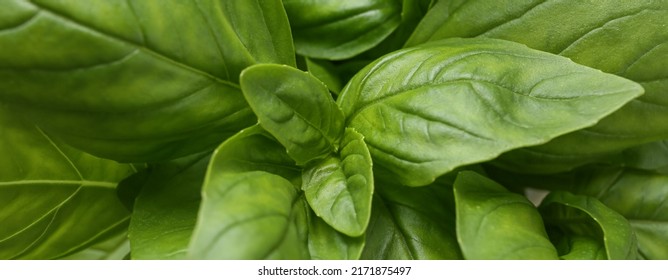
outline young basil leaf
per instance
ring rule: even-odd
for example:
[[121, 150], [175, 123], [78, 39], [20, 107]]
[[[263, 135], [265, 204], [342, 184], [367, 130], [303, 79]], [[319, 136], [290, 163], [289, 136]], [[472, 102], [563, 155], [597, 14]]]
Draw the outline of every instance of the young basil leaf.
[[548, 238], [540, 215], [532, 203], [523, 196], [508, 191], [500, 185], [483, 176], [471, 171], [462, 171], [458, 175], [454, 185], [454, 195], [456, 204], [457, 236], [463, 255], [467, 259], [558, 259], [556, 250]]
[[575, 195], [568, 192], [558, 191], [553, 191], [543, 201], [540, 206], [541, 213], [545, 220], [546, 224], [559, 228], [567, 234], [576, 235], [583, 235], [591, 237], [603, 242], [608, 259], [636, 259], [637, 251], [637, 240], [629, 223], [622, 215], [607, 207], [602, 203], [593, 197], [581, 195]]
[[[631, 102], [590, 128], [565, 135], [555, 139], [548, 144], [521, 150], [503, 156], [500, 163], [508, 168], [529, 172], [558, 172], [570, 170], [574, 167], [599, 160], [603, 155], [643, 143], [668, 138], [668, 81], [668, 68], [664, 66], [668, 61], [668, 29], [664, 27], [668, 22], [668, 1], [655, 1], [647, 0], [633, 1], [615, 0], [600, 2], [593, 2], [573, 0], [521, 0], [517, 1], [440, 1], [425, 17], [407, 45], [416, 45], [423, 42], [453, 37], [489, 37], [519, 42], [532, 48], [558, 54], [570, 58], [577, 63], [634, 80], [644, 87], [646, 94]], [[543, 166], [548, 162], [552, 166]]]
[[32, 123], [22, 118], [18, 112], [10, 111], [0, 102], [0, 125], [2, 132], [0, 140], [0, 203], [2, 207], [0, 214], [0, 259], [47, 259], [60, 258], [86, 248], [90, 245], [126, 230], [129, 219], [129, 213], [116, 196], [116, 182], [137, 171], [132, 165], [122, 164], [94, 157], [56, 141]]
[[132, 259], [184, 259], [196, 221], [201, 198], [201, 188], [210, 157], [206, 154], [193, 156], [155, 165], [148, 171], [146, 180], [140, 185], [131, 186], [142, 189], [134, 204], [128, 235], [132, 246]]
[[359, 259], [365, 244], [365, 236], [351, 237], [341, 233], [329, 225], [323, 220], [315, 215], [314, 213], [309, 214], [308, 241], [308, 246], [311, 258], [314, 260], [355, 260]]
[[[198, 221], [188, 253], [191, 258], [201, 259], [304, 259], [309, 257], [306, 239], [307, 221], [307, 205], [291, 182], [280, 176], [262, 171], [255, 171], [239, 173], [218, 173], [215, 169], [210, 169], [205, 180], [202, 203]], [[215, 157], [210, 166], [216, 167]]]
[[395, 30], [401, 21], [401, 0], [331, 0], [317, 1], [295, 0], [284, 0], [283, 3], [289, 18], [294, 39], [297, 53], [309, 57], [336, 60], [349, 58], [370, 49], [378, 44]]
[[371, 213], [371, 204], [374, 186], [371, 157], [362, 136], [353, 129], [347, 128], [342, 138], [340, 156], [331, 156], [305, 169], [302, 178], [302, 188], [309, 204], [316, 214], [335, 229], [345, 234], [353, 237], [362, 235], [366, 230]]
[[668, 259], [668, 247], [656, 245], [668, 243], [668, 211], [666, 201], [668, 197], [668, 175], [625, 168], [612, 167], [585, 171], [580, 175], [582, 179], [574, 189], [580, 193], [595, 197], [607, 206], [624, 216], [628, 220], [638, 239], [638, 249], [641, 256], [646, 259]]
[[260, 64], [250, 67], [241, 73], [241, 87], [246, 99], [257, 116], [262, 127], [271, 133], [282, 144], [286, 147], [288, 153], [299, 165], [303, 165], [312, 160], [322, 158], [337, 150], [339, 140], [343, 133], [344, 123], [342, 112], [333, 100], [325, 85], [312, 75], [291, 67], [279, 65]]
[[67, 143], [99, 156], [126, 162], [140, 162], [164, 160], [210, 149], [239, 130], [253, 124], [255, 120], [242, 95], [237, 84], [240, 71], [253, 63], [280, 63], [294, 65], [294, 55], [288, 21], [280, 0], [261, 1], [257, 0], [140, 1], [114, 2], [49, 1], [43, 0], [29, 1], [10, 0], [3, 3], [3, 17], [0, 36], [0, 100], [29, 114], [47, 132], [64, 139]]
[[421, 259], [425, 260], [448, 259], [461, 259], [462, 255], [456, 240], [454, 200], [451, 185], [445, 184], [440, 180], [429, 186], [417, 189], [410, 188], [396, 184], [396, 182], [377, 182], [377, 195], [374, 197], [371, 220], [368, 228], [365, 248], [362, 255], [362, 259]]
[[544, 143], [559, 135], [589, 126], [642, 93], [642, 87], [631, 81], [576, 64], [566, 58], [530, 49], [517, 43], [492, 39], [448, 39], [412, 48], [404, 49], [390, 54], [367, 66], [350, 81], [337, 101], [347, 119], [347, 124], [363, 134], [376, 165], [393, 172], [401, 183], [410, 186], [421, 186], [432, 182], [436, 177], [461, 166], [493, 159], [503, 152], [522, 147]]

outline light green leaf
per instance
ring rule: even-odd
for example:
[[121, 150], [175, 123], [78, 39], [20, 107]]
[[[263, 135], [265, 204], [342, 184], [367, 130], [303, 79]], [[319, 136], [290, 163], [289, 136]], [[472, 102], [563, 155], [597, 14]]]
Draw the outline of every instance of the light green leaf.
[[241, 74], [241, 86], [246, 99], [257, 116], [262, 127], [271, 133], [282, 144], [286, 147], [288, 153], [298, 164], [303, 165], [312, 160], [322, 158], [337, 150], [339, 141], [343, 133], [343, 115], [331, 97], [325, 85], [312, 75], [288, 66], [263, 64], [250, 67]]
[[404, 49], [387, 55], [367, 66], [349, 82], [338, 100], [347, 120], [347, 126], [354, 128], [364, 136], [376, 166], [393, 172], [401, 183], [410, 186], [427, 185], [437, 177], [461, 166], [489, 160], [508, 150], [544, 143], [560, 135], [592, 125], [643, 92], [642, 87], [631, 81], [576, 64], [566, 58], [530, 49], [517, 43], [492, 39], [448, 39], [416, 47]]
[[139, 185], [130, 186], [142, 189], [135, 202], [128, 234], [132, 247], [132, 259], [186, 259], [187, 250], [196, 221], [201, 199], [201, 188], [209, 160], [208, 155], [197, 155], [151, 166], [150, 170], [146, 171], [146, 179]]
[[126, 230], [129, 219], [129, 213], [116, 196], [116, 185], [120, 180], [136, 171], [133, 166], [100, 159], [72, 148], [56, 141], [34, 124], [24, 119], [16, 112], [8, 110], [4, 104], [0, 103], [0, 125], [2, 132], [0, 139], [0, 202], [2, 206], [0, 213], [0, 259], [49, 259], [60, 258], [86, 248], [90, 245]]
[[541, 213], [547, 225], [559, 228], [568, 235], [587, 236], [594, 238], [603, 243], [605, 247], [606, 253], [608, 259], [637, 259], [637, 241], [630, 224], [622, 215], [607, 207], [597, 199], [593, 197], [581, 195], [575, 195], [568, 192], [560, 191], [553, 191], [543, 201], [540, 206]]
[[560, 258], [566, 260], [606, 260], [607, 256], [604, 243], [595, 238], [588, 236], [574, 236], [566, 235], [561, 238], [557, 247], [560, 253]]
[[421, 260], [462, 259], [461, 252], [456, 238], [454, 200], [451, 186], [439, 181], [429, 186], [417, 189], [398, 185], [394, 182], [377, 182], [377, 195], [374, 197], [372, 215], [368, 230], [366, 243], [362, 259], [416, 259]]
[[297, 53], [308, 57], [338, 60], [349, 58], [361, 53], [377, 45], [398, 27], [401, 21], [401, 0], [330, 0], [318, 1], [296, 0], [284, 0], [283, 3], [289, 17]]
[[63, 258], [65, 260], [122, 260], [130, 255], [130, 243], [127, 237], [127, 232], [123, 231], [118, 235], [93, 245], [83, 250]]
[[307, 201], [316, 214], [338, 231], [353, 237], [362, 235], [366, 230], [371, 213], [371, 205], [374, 187], [371, 157], [362, 136], [353, 129], [347, 128], [342, 140], [340, 155], [336, 156], [331, 156], [306, 168], [303, 173], [302, 185]]
[[463, 255], [467, 259], [558, 259], [556, 250], [549, 240], [539, 213], [532, 203], [522, 196], [508, 191], [500, 185], [483, 176], [471, 171], [463, 171], [458, 175], [454, 185], [454, 195], [456, 204], [457, 236]]
[[[256, 171], [240, 173], [217, 173], [215, 167], [210, 169], [205, 180], [202, 203], [199, 214], [198, 221], [189, 250], [189, 257], [197, 259], [304, 259], [309, 257], [307, 245], [307, 205], [291, 182], [280, 176], [262, 171]], [[210, 165], [216, 167], [215, 158]]]
[[611, 167], [585, 171], [580, 172], [580, 180], [573, 190], [577, 192], [595, 197], [611, 209], [621, 214], [628, 220], [638, 239], [638, 249], [641, 256], [647, 259], [668, 259], [668, 247], [659, 245], [668, 243], [668, 176], [647, 171], [624, 168]]
[[246, 67], [256, 63], [279, 63], [296, 65], [287, 17], [279, 0], [241, 0], [219, 1], [215, 0], [119, 1], [38, 0], [32, 1], [10, 0], [3, 2], [3, 15], [0, 26], [0, 100], [27, 113], [47, 132], [63, 139], [68, 143], [96, 155], [126, 162], [155, 161], [174, 158], [212, 148], [226, 138], [256, 122], [237, 85], [239, 74]]
[[427, 14], [414, 33], [408, 45], [413, 45], [438, 39], [454, 37], [489, 37], [519, 42], [532, 48], [557, 54], [570, 58], [577, 63], [630, 79], [639, 83], [644, 87], [646, 94], [629, 103], [618, 111], [603, 119], [596, 126], [559, 137], [545, 145], [519, 150], [502, 157], [501, 163], [508, 168], [539, 173], [567, 171], [574, 167], [599, 160], [601, 156], [643, 143], [668, 138], [668, 66], [668, 14], [668, 0], [643, 0], [635, 1], [616, 0], [602, 1], [556, 0], [459, 1], [440, 1]]
[[308, 243], [308, 247], [312, 260], [356, 260], [360, 258], [365, 242], [365, 236], [353, 237], [348, 236], [339, 232], [314, 214], [314, 213], [309, 214]]

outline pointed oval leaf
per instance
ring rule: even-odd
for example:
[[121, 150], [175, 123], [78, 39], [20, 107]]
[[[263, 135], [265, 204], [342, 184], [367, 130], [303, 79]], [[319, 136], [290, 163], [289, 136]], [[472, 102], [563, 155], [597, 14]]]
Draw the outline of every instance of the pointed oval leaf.
[[458, 175], [454, 185], [454, 193], [456, 205], [457, 225], [457, 236], [463, 254], [466, 259], [558, 259], [557, 251], [548, 238], [540, 215], [538, 211], [529, 200], [522, 196], [508, 191], [500, 185], [483, 176], [471, 171], [463, 171]]
[[[533, 170], [540, 173], [566, 171], [580, 165], [599, 160], [603, 155], [643, 143], [668, 138], [668, 110], [668, 66], [668, 27], [668, 1], [641, 0], [637, 1], [613, 0], [605, 1], [551, 0], [527, 0], [513, 1], [440, 1], [427, 14], [407, 45], [414, 45], [433, 40], [454, 37], [490, 37], [518, 42], [533, 48], [569, 57], [575, 62], [636, 81], [644, 87], [646, 94], [631, 102], [590, 128], [568, 134], [558, 138], [545, 145], [519, 150], [503, 157], [502, 165], [522, 171]], [[484, 13], [485, 17], [475, 16]], [[545, 167], [546, 162], [552, 166]]]
[[367, 66], [349, 82], [338, 101], [347, 119], [347, 124], [364, 135], [375, 164], [394, 173], [401, 183], [411, 186], [427, 185], [437, 177], [460, 166], [493, 159], [503, 152], [522, 147], [544, 143], [560, 135], [595, 124], [598, 120], [614, 111], [643, 92], [642, 87], [631, 81], [574, 63], [566, 58], [530, 49], [517, 43], [492, 39], [448, 39], [416, 47], [405, 49], [389, 54]]
[[256, 171], [240, 173], [218, 173], [213, 169], [209, 169], [203, 189], [203, 197], [198, 220], [188, 252], [190, 258], [201, 259], [304, 259], [309, 257], [306, 244], [306, 205], [291, 182], [280, 176], [262, 171]]
[[604, 244], [608, 259], [630, 259], [632, 260], [637, 258], [637, 241], [632, 228], [629, 223], [622, 215], [607, 207], [602, 203], [593, 197], [581, 195], [575, 195], [568, 192], [560, 191], [553, 191], [543, 201], [540, 206], [541, 213], [548, 225], [558, 227], [568, 234], [575, 235], [583, 235], [595, 238]]
[[286, 147], [288, 153], [298, 164], [303, 165], [312, 160], [325, 157], [338, 149], [338, 143], [343, 133], [343, 116], [341, 111], [335, 103], [325, 85], [312, 75], [291, 67], [279, 65], [260, 64], [247, 68], [241, 75], [241, 88], [246, 99], [257, 116], [262, 127], [271, 133], [282, 144]]
[[309, 57], [337, 60], [349, 58], [361, 53], [377, 45], [400, 25], [402, 4], [400, 0], [331, 0], [317, 1], [295, 0], [284, 0], [283, 2], [289, 18], [295, 42], [297, 53]]
[[18, 112], [9, 110], [0, 102], [0, 126], [2, 130], [0, 137], [0, 181], [0, 222], [0, 259], [47, 259], [60, 258], [80, 250], [125, 230], [129, 220], [129, 213], [116, 196], [116, 186], [118, 182], [136, 171], [132, 165], [122, 164], [92, 156], [58, 142], [32, 123], [22, 118]]
[[256, 122], [237, 85], [239, 74], [244, 68], [258, 62], [296, 65], [287, 17], [280, 0], [258, 1], [241, 0], [225, 1], [208, 0], [188, 1], [104, 1], [91, 3], [72, 0], [60, 1], [35, 0], [30, 2], [10, 0], [3, 4], [3, 11], [13, 15], [0, 20], [0, 43], [3, 47], [0, 57], [0, 100], [20, 109], [37, 121], [44, 130], [87, 152], [125, 162], [145, 162], [175, 158], [212, 148], [225, 138]]
[[374, 189], [371, 157], [362, 136], [353, 129], [347, 128], [341, 143], [340, 156], [332, 156], [304, 169], [302, 180], [302, 188], [309, 204], [316, 214], [335, 229], [350, 236], [360, 236], [366, 231], [371, 212], [371, 203]]

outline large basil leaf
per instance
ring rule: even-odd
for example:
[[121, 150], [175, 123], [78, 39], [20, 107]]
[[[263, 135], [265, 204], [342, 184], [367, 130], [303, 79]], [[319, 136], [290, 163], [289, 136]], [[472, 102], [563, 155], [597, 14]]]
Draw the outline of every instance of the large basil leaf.
[[261, 1], [257, 0], [137, 1], [116, 1], [38, 0], [32, 1], [10, 0], [3, 2], [3, 15], [0, 24], [0, 100], [19, 108], [38, 122], [44, 130], [63, 139], [68, 143], [91, 153], [120, 161], [131, 162], [154, 161], [178, 157], [213, 147], [224, 139], [255, 121], [237, 85], [239, 73], [247, 66], [260, 62], [296, 65], [287, 17], [279, 0]]
[[241, 75], [241, 87], [246, 99], [257, 116], [262, 127], [274, 135], [278, 141], [286, 147], [288, 153], [298, 164], [303, 165], [312, 160], [324, 157], [337, 150], [343, 133], [343, 116], [341, 111], [333, 100], [325, 85], [313, 76], [292, 67], [279, 65], [260, 64], [247, 68]]
[[145, 179], [140, 185], [130, 186], [142, 189], [135, 201], [128, 236], [132, 246], [132, 259], [184, 259], [196, 221], [201, 198], [200, 192], [209, 160], [207, 155], [197, 155], [156, 165], [146, 171]]
[[190, 258], [223, 259], [304, 259], [309, 257], [307, 242], [307, 204], [290, 181], [280, 176], [265, 171], [255, 171], [240, 173], [216, 173], [216, 157], [211, 164], [211, 168], [205, 180], [202, 203], [197, 224], [189, 250]]
[[394, 182], [388, 182], [382, 181], [377, 183], [377, 195], [374, 197], [372, 215], [368, 230], [365, 248], [362, 255], [362, 259], [462, 259], [461, 252], [457, 243], [455, 228], [454, 200], [451, 186], [445, 184], [439, 180], [432, 185], [418, 189], [414, 189], [398, 185]]
[[638, 247], [640, 256], [647, 259], [668, 259], [668, 247], [660, 244], [668, 244], [668, 206], [666, 202], [668, 198], [668, 176], [646, 171], [613, 167], [584, 171], [580, 175], [581, 180], [576, 186], [575, 191], [595, 197], [607, 206], [624, 216], [630, 223], [638, 239]]
[[593, 197], [581, 195], [575, 195], [568, 192], [558, 191], [550, 193], [543, 201], [540, 206], [541, 213], [543, 216], [547, 225], [558, 228], [567, 235], [587, 236], [593, 238], [604, 245], [606, 254], [608, 259], [636, 259], [637, 251], [637, 240], [629, 223], [623, 216], [607, 207], [602, 203]]
[[623, 158], [623, 165], [629, 167], [647, 170], [650, 170], [668, 175], [668, 140], [663, 140], [630, 148], [622, 152]]
[[367, 66], [349, 82], [338, 101], [347, 119], [347, 125], [354, 128], [363, 135], [373, 157], [375, 166], [393, 172], [403, 184], [411, 186], [426, 185], [439, 176], [458, 167], [495, 158], [501, 153], [517, 148], [544, 143], [562, 134], [593, 125], [601, 118], [643, 93], [642, 88], [634, 82], [576, 64], [566, 58], [530, 49], [520, 44], [494, 39], [448, 39], [416, 47], [404, 49], [387, 55]]
[[365, 244], [365, 236], [351, 237], [341, 233], [332, 227], [323, 220], [319, 218], [313, 212], [309, 217], [308, 247], [310, 254], [312, 260], [355, 260], [360, 258]]
[[548, 238], [540, 214], [530, 201], [521, 195], [509, 192], [503, 187], [487, 178], [472, 171], [462, 171], [457, 177], [454, 186], [454, 195], [456, 204], [457, 226], [457, 236], [463, 254], [466, 259], [558, 259], [556, 250]]
[[65, 260], [122, 260], [129, 257], [131, 249], [129, 240], [128, 240], [126, 231], [123, 231], [116, 236], [109, 239], [93, 245], [83, 250], [63, 258]]
[[19, 114], [6, 108], [4, 104], [0, 103], [0, 125], [2, 132], [0, 140], [0, 202], [2, 209], [0, 213], [0, 259], [45, 259], [60, 258], [126, 230], [130, 214], [116, 196], [116, 186], [119, 180], [137, 171], [133, 166], [100, 159], [72, 148], [55, 140], [32, 123], [21, 118]]
[[395, 30], [401, 21], [401, 14], [402, 4], [401, 0], [322, 0], [318, 1], [296, 0], [284, 0], [283, 3], [288, 15], [294, 38], [297, 53], [309, 57], [337, 60], [349, 58], [370, 49], [378, 44]]
[[612, 0], [606, 1], [551, 0], [522, 0], [518, 1], [440, 1], [425, 17], [416, 30], [408, 45], [451, 37], [487, 37], [516, 41], [532, 48], [566, 56], [578, 63], [637, 81], [645, 88], [646, 94], [628, 104], [593, 127], [557, 138], [546, 145], [517, 151], [503, 157], [501, 165], [518, 170], [537, 172], [553, 172], [564, 171], [583, 164], [597, 160], [605, 154], [642, 143], [668, 138], [668, 67], [668, 28], [668, 1], [641, 0], [637, 1]]
[[374, 186], [371, 157], [362, 136], [353, 129], [347, 128], [343, 137], [339, 156], [331, 156], [305, 169], [303, 173], [302, 188], [309, 204], [316, 214], [334, 228], [341, 232], [350, 236], [359, 236], [363, 234], [367, 227], [371, 213], [371, 205]]

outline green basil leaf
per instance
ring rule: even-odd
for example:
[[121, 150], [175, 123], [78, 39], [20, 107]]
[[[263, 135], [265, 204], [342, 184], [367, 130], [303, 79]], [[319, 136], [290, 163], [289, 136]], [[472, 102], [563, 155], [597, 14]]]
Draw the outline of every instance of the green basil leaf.
[[0, 57], [0, 100], [29, 114], [45, 131], [65, 140], [69, 144], [93, 154], [125, 162], [142, 162], [169, 159], [213, 148], [224, 139], [256, 122], [237, 85], [239, 74], [243, 69], [255, 63], [279, 63], [295, 65], [293, 46], [286, 14], [279, 0], [258, 1], [241, 0], [225, 1], [209, 0], [187, 1], [99, 1], [92, 3], [73, 0], [59, 1], [45, 0], [27, 1], [12, 0], [3, 2], [3, 12], [12, 15], [0, 20], [0, 43], [3, 47]]
[[607, 206], [624, 216], [629, 222], [637, 237], [639, 254], [646, 259], [668, 259], [668, 247], [656, 244], [668, 244], [668, 206], [666, 202], [668, 198], [668, 175], [626, 168], [610, 167], [584, 171], [580, 174], [582, 179], [574, 188], [577, 192], [595, 197]]
[[560, 135], [592, 125], [630, 100], [642, 94], [642, 87], [631, 81], [576, 64], [566, 58], [530, 49], [519, 44], [497, 39], [449, 39], [391, 53], [367, 66], [350, 81], [337, 101], [347, 119], [347, 125], [354, 128], [364, 136], [376, 166], [393, 172], [401, 183], [410, 186], [428, 185], [437, 177], [461, 166], [493, 159], [503, 152], [522, 147], [544, 143]]
[[607, 207], [602, 203], [593, 197], [581, 195], [575, 195], [568, 192], [560, 191], [556, 191], [551, 193], [541, 202], [540, 209], [547, 225], [559, 228], [568, 234], [589, 236], [598, 240], [605, 245], [606, 254], [608, 259], [636, 259], [637, 251], [637, 240], [629, 223], [622, 215]]
[[145, 181], [141, 182], [141, 186], [131, 186], [142, 189], [135, 202], [128, 234], [132, 247], [132, 259], [182, 259], [186, 258], [187, 249], [194, 229], [201, 200], [201, 188], [209, 160], [208, 155], [197, 155], [155, 165], [149, 170]]
[[22, 118], [18, 112], [8, 110], [4, 104], [0, 103], [0, 125], [2, 132], [0, 140], [0, 203], [2, 207], [0, 214], [0, 259], [47, 259], [60, 258], [86, 248], [91, 245], [126, 230], [130, 214], [116, 196], [116, 185], [120, 180], [137, 171], [132, 165], [122, 164], [92, 156], [58, 142], [32, 123]]
[[353, 129], [347, 128], [343, 137], [339, 156], [331, 156], [305, 169], [303, 173], [302, 185], [307, 201], [316, 214], [338, 231], [353, 237], [362, 235], [366, 230], [371, 213], [371, 205], [374, 187], [371, 157], [362, 136]]
[[127, 237], [127, 232], [124, 231], [116, 236], [109, 239], [93, 245], [83, 250], [63, 258], [65, 260], [124, 260], [130, 253], [130, 243]]
[[309, 57], [336, 60], [346, 59], [361, 53], [377, 45], [395, 30], [401, 21], [401, 0], [327, 0], [317, 1], [295, 0], [284, 0], [283, 3], [289, 18], [294, 39], [297, 53]]
[[523, 196], [508, 191], [500, 185], [483, 176], [471, 171], [462, 171], [458, 175], [454, 185], [454, 195], [456, 204], [457, 226], [457, 236], [463, 255], [467, 259], [558, 259], [556, 250], [548, 238], [540, 214], [530, 201]]
[[588, 236], [577, 236], [565, 235], [561, 236], [556, 246], [560, 254], [560, 258], [566, 260], [606, 260], [607, 256], [604, 243], [595, 238]]
[[308, 72], [324, 83], [331, 92], [338, 95], [343, 87], [343, 83], [336, 66], [330, 61], [326, 60], [322, 60], [309, 58], [305, 58], [305, 61]]
[[429, 186], [417, 189], [398, 185], [394, 182], [377, 182], [377, 194], [374, 198], [371, 221], [368, 228], [365, 248], [362, 255], [362, 259], [420, 259], [424, 260], [451, 259], [462, 259], [461, 252], [456, 238], [454, 200], [451, 185], [445, 184], [440, 180]]
[[246, 99], [257, 116], [262, 127], [271, 133], [282, 144], [286, 147], [288, 153], [298, 164], [303, 165], [312, 160], [324, 157], [337, 150], [339, 140], [343, 133], [343, 114], [331, 97], [325, 85], [312, 75], [288, 66], [260, 64], [250, 67], [241, 73], [241, 86]]
[[664, 66], [668, 61], [668, 28], [668, 1], [653, 1], [649, 0], [631, 1], [617, 0], [592, 2], [573, 0], [521, 0], [517, 1], [440, 1], [425, 17], [407, 45], [414, 45], [424, 42], [452, 37], [489, 37], [519, 42], [532, 48], [557, 54], [570, 58], [577, 63], [630, 79], [639, 83], [644, 87], [646, 94], [631, 102], [590, 128], [568, 134], [555, 139], [548, 144], [521, 150], [503, 156], [500, 163], [508, 168], [542, 173], [567, 171], [574, 167], [599, 160], [606, 154], [643, 143], [668, 138], [668, 78], [668, 68]]
[[[255, 171], [240, 173], [216, 173], [214, 167], [207, 175], [204, 186], [202, 204], [197, 225], [189, 249], [189, 257], [198, 259], [304, 259], [309, 257], [307, 242], [307, 205], [291, 182], [280, 176], [262, 171]], [[212, 168], [217, 165], [215, 157], [211, 164]]]
[[628, 149], [622, 152], [624, 160], [623, 162], [624, 166], [629, 167], [653, 171], [668, 175], [668, 140], [663, 140], [661, 141], [653, 142]]
[[360, 258], [365, 242], [365, 236], [351, 237], [341, 233], [329, 225], [323, 220], [314, 214], [309, 215], [308, 246], [311, 258], [312, 260], [356, 260]]

